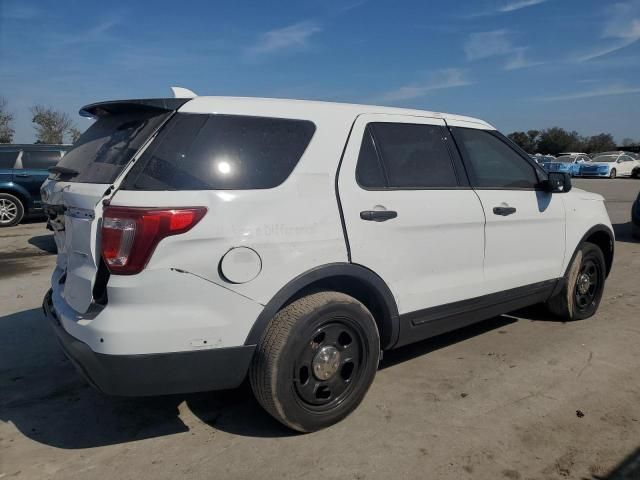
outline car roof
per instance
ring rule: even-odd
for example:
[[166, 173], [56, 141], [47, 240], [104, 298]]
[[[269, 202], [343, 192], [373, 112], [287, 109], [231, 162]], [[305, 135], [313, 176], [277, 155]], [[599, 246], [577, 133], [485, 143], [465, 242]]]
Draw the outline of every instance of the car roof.
[[334, 119], [340, 117], [352, 121], [360, 114], [386, 114], [416, 116], [441, 118], [449, 122], [461, 122], [475, 124], [478, 128], [495, 129], [492, 125], [480, 119], [467, 116], [422, 110], [381, 106], [307, 100], [283, 99], [277, 98], [241, 97], [209, 96], [197, 96], [186, 102], [179, 108], [179, 112], [194, 113], [213, 113], [310, 119], [326, 117]]

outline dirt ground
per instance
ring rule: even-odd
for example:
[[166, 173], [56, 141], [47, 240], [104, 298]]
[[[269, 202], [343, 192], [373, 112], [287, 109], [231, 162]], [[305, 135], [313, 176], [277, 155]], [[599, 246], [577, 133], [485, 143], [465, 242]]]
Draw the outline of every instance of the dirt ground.
[[208, 478], [437, 479], [640, 479], [640, 244], [631, 240], [629, 219], [631, 203], [640, 188], [640, 180], [575, 180], [576, 186], [604, 194], [617, 235], [615, 263], [597, 316], [574, 324], [552, 321], [541, 307], [495, 318], [451, 334], [387, 353], [373, 385], [361, 406], [345, 421], [324, 431], [306, 435], [293, 435], [262, 411], [247, 387], [233, 391], [139, 399], [111, 398], [95, 392], [80, 378], [59, 349], [39, 307], [55, 260], [53, 240], [41, 221], [32, 221], [15, 228], [0, 230], [0, 478], [109, 479]]

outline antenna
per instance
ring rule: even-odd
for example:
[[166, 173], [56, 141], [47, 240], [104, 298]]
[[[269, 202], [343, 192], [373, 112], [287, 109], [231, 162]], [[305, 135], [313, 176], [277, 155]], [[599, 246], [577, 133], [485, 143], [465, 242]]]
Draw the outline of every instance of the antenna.
[[169, 88], [171, 88], [174, 98], [193, 98], [197, 96], [197, 94], [190, 90], [186, 88], [175, 86], [173, 86]]

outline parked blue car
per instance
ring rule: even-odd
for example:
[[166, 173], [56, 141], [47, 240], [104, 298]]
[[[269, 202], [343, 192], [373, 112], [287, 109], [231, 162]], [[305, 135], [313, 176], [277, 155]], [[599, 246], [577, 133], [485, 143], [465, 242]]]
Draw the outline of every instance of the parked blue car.
[[13, 226], [19, 223], [25, 215], [39, 212], [42, 208], [40, 193], [40, 187], [49, 174], [48, 168], [56, 165], [71, 145], [28, 144], [28, 145], [6, 144], [0, 146], [0, 228]]
[[547, 161], [547, 157], [541, 162], [541, 166], [548, 172], [558, 172], [567, 173], [573, 176], [579, 175], [579, 170], [580, 164], [590, 160], [586, 154], [579, 154], [577, 155], [564, 155]]

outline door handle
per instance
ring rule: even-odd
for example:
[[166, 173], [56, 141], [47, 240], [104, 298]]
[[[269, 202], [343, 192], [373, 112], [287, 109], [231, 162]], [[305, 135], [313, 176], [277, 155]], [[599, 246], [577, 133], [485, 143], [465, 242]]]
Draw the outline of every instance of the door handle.
[[19, 174], [15, 174], [16, 177], [28, 177], [32, 176], [30, 174], [20, 173]]
[[493, 207], [493, 212], [495, 215], [506, 216], [510, 215], [516, 212], [516, 208], [514, 207]]
[[360, 219], [367, 221], [372, 221], [381, 222], [392, 219], [397, 217], [397, 212], [388, 210], [368, 210], [360, 212]]

